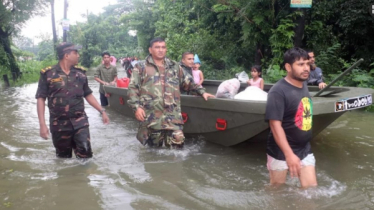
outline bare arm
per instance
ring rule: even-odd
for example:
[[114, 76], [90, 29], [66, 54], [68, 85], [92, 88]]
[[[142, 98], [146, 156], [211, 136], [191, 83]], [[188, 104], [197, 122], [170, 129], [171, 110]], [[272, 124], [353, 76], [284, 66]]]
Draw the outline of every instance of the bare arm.
[[116, 75], [113, 80], [113, 81], [110, 82], [111, 85], [114, 85], [116, 82], [118, 78], [117, 77]]
[[260, 83], [260, 87], [263, 91], [264, 87], [264, 81], [265, 80], [261, 79]]
[[[92, 94], [90, 94], [85, 97], [85, 98], [88, 103], [98, 111], [101, 112], [103, 109], [96, 99]], [[103, 122], [104, 124], [108, 124], [109, 123], [109, 119], [105, 111], [103, 113], [102, 111], [102, 116]]]
[[102, 80], [98, 77], [95, 76], [95, 80], [101, 84], [105, 85], [109, 84], [107, 83], [106, 82]]
[[202, 85], [204, 80], [204, 77], [202, 71], [200, 71], [200, 81], [199, 85]]
[[287, 140], [284, 130], [282, 126], [282, 122], [277, 120], [269, 120], [270, 127], [274, 137], [275, 141], [280, 148], [284, 154], [286, 159], [287, 165], [288, 165], [291, 177], [298, 177], [300, 174], [301, 165], [300, 164], [300, 160], [293, 152]]
[[40, 136], [45, 139], [48, 139], [49, 135], [49, 130], [45, 122], [45, 98], [37, 98], [37, 110], [39, 122], [40, 128]]

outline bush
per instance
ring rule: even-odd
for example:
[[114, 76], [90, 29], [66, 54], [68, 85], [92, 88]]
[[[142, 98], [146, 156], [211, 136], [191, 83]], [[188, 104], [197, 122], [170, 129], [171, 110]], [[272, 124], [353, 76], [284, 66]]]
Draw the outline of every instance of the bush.
[[[16, 81], [14, 85], [17, 86], [21, 86], [23, 85], [37, 82], [39, 80], [40, 74], [41, 69], [45, 68], [49, 66], [55, 65], [58, 61], [51, 59], [47, 60], [40, 61], [30, 60], [32, 61], [19, 62], [18, 64], [22, 73], [22, 76]], [[11, 78], [11, 75], [8, 75], [9, 78]]]

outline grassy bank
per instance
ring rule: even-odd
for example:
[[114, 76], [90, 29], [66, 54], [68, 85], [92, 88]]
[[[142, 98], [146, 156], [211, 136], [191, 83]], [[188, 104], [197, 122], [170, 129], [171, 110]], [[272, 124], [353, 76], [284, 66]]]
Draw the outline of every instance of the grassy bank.
[[14, 84], [14, 86], [21, 86], [23, 85], [37, 82], [39, 79], [41, 69], [45, 68], [52, 65], [56, 64], [58, 62], [55, 60], [46, 60], [44, 61], [31, 61], [19, 62], [18, 64], [22, 73], [22, 77], [17, 80]]

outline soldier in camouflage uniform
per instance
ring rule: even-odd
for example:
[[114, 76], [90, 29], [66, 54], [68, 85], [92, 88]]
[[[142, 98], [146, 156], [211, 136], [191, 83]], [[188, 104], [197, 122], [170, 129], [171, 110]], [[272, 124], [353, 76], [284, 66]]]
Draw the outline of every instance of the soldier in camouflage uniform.
[[45, 122], [45, 99], [48, 98], [48, 105], [50, 116], [50, 127], [53, 143], [56, 149], [56, 156], [62, 158], [71, 158], [73, 149], [77, 158], [88, 158], [92, 157], [92, 152], [90, 143], [90, 139], [88, 118], [84, 110], [84, 99], [102, 114], [103, 121], [105, 124], [109, 123], [109, 119], [105, 112], [92, 94], [92, 90], [89, 88], [85, 70], [81, 67], [76, 66], [78, 63], [79, 55], [77, 50], [81, 48], [69, 43], [62, 43], [57, 48], [57, 52], [59, 59], [59, 64], [41, 70], [37, 93], [36, 94], [38, 115], [40, 126], [40, 136], [47, 140], [49, 136], [49, 132]]
[[[193, 77], [192, 74], [192, 68], [194, 64], [194, 54], [191, 52], [187, 51], [182, 54], [182, 59], [179, 64], [180, 66], [183, 70], [185, 75], [187, 75], [192, 79], [190, 82], [194, 83]], [[186, 91], [181, 88], [181, 90], [180, 88], [181, 94], [192, 95], [196, 95], [198, 94], [194, 91], [190, 92], [191, 91]]]
[[191, 75], [186, 75], [181, 67], [176, 62], [166, 58], [166, 44], [164, 40], [160, 38], [155, 38], [150, 43], [149, 50], [150, 54], [144, 61], [138, 62], [134, 69], [128, 89], [128, 104], [134, 110], [136, 119], [140, 121], [140, 126], [138, 131], [137, 138], [143, 145], [156, 146], [162, 146], [165, 142], [165, 146], [179, 148], [183, 147], [184, 141], [184, 136], [182, 131], [183, 127], [183, 121], [181, 113], [180, 94], [180, 88], [186, 91], [190, 90], [194, 90], [206, 100], [210, 97], [214, 97], [212, 94], [206, 93], [204, 88], [198, 86], [192, 82]]

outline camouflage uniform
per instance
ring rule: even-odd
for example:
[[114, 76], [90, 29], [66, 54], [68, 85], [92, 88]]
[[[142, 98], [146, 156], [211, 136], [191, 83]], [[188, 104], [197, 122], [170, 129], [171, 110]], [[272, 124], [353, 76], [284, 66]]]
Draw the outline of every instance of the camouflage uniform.
[[205, 89], [193, 83], [191, 75], [186, 75], [182, 68], [175, 61], [165, 58], [164, 67], [156, 66], [151, 56], [148, 56], [145, 61], [140, 61], [133, 70], [131, 81], [128, 88], [128, 104], [135, 112], [139, 107], [144, 109], [146, 116], [145, 121], [140, 123], [137, 138], [143, 145], [149, 144], [151, 146], [156, 145], [161, 146], [164, 141], [166, 146], [175, 145], [183, 145], [184, 141], [184, 136], [182, 131], [183, 127], [183, 119], [181, 114], [180, 93], [180, 88], [186, 91], [190, 90], [194, 90], [200, 95], [205, 94]]
[[[184, 75], [189, 75], [192, 80], [189, 82], [194, 82], [192, 74], [192, 68], [187, 66], [182, 62], [179, 62], [180, 67], [183, 69], [184, 73]], [[186, 91], [181, 88], [180, 87], [181, 94], [186, 95], [190, 95], [190, 91]], [[194, 92], [194, 95], [196, 95], [196, 92]]]
[[61, 68], [59, 64], [41, 70], [36, 98], [48, 98], [48, 104], [50, 116], [50, 129], [52, 136], [53, 143], [56, 149], [56, 155], [59, 157], [72, 157], [72, 149], [73, 149], [77, 157], [85, 158], [92, 157], [92, 154], [90, 142], [88, 118], [84, 110], [84, 98], [92, 93], [92, 90], [88, 87], [88, 83], [85, 71], [82, 67], [75, 66], [70, 69], [70, 73], [67, 75]]

